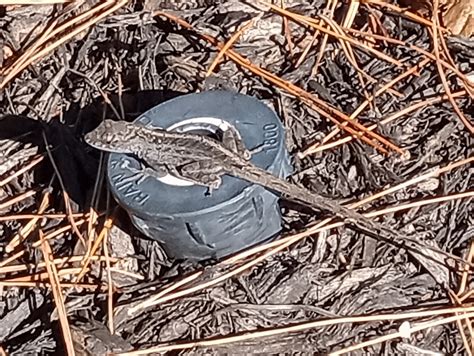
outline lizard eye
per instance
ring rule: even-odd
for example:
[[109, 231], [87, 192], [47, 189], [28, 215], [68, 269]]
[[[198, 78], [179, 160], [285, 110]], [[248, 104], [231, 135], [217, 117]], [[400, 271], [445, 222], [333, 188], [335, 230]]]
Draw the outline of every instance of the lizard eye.
[[114, 135], [113, 134], [108, 132], [108, 134], [107, 132], [104, 136], [104, 140], [108, 143], [112, 143], [114, 138]]

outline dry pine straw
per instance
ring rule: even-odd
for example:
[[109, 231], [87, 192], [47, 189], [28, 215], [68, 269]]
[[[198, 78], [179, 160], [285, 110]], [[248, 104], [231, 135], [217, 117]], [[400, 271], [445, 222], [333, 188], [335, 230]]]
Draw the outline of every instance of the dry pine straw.
[[[351, 6], [345, 15], [344, 28], [334, 20], [338, 2], [328, 2], [325, 16], [308, 5], [293, 12], [289, 1], [284, 8], [264, 3], [253, 22], [244, 22], [233, 31], [222, 29], [228, 36], [210, 36], [215, 4], [197, 17], [183, 13], [181, 19], [166, 11], [154, 11], [155, 20], [147, 23], [124, 1], [106, 1], [78, 11], [67, 19], [55, 15], [40, 34], [4, 67], [1, 88], [8, 88], [8, 99], [2, 107], [12, 108], [11, 102], [20, 104], [22, 115], [56, 120], [53, 106], [38, 116], [36, 95], [23, 96], [49, 83], [37, 80], [37, 72], [58, 76], [49, 96], [40, 99], [68, 104], [67, 92], [78, 92], [84, 105], [99, 93], [116, 115], [125, 111], [121, 100], [119, 109], [111, 98], [115, 92], [133, 94], [132, 86], [121, 78], [132, 66], [142, 73], [141, 86], [159, 87], [147, 73], [156, 73], [168, 82], [168, 90], [196, 91], [204, 77], [220, 78], [258, 97], [268, 97], [269, 90], [279, 100], [293, 145], [307, 172], [322, 159], [328, 172], [319, 172], [318, 180], [343, 182], [347, 177], [333, 176], [330, 168], [339, 165], [347, 172], [341, 152], [362, 163], [368, 155], [384, 161], [401, 179], [393, 180], [372, 163], [375, 172], [364, 171], [359, 179], [361, 191], [379, 191], [353, 204], [353, 208], [385, 199], [367, 215], [396, 214], [398, 224], [410, 216], [412, 225], [434, 234], [442, 230], [444, 221], [457, 221], [448, 232], [438, 234], [433, 246], [437, 260], [445, 260], [440, 251], [473, 263], [473, 241], [462, 237], [472, 186], [462, 181], [472, 160], [464, 143], [473, 127], [464, 111], [473, 90], [466, 75], [459, 70], [461, 57], [454, 57], [444, 40], [446, 32], [436, 17], [426, 18], [374, 0], [371, 5]], [[85, 316], [101, 320], [145, 353], [230, 344], [233, 350], [262, 348], [259, 338], [266, 337], [265, 350], [282, 352], [302, 349], [339, 354], [364, 347], [375, 352], [384, 344], [393, 351], [407, 350], [415, 335], [425, 335], [416, 341], [417, 347], [439, 350], [448, 331], [435, 326], [447, 324], [457, 328], [457, 338], [448, 351], [472, 349], [471, 307], [472, 291], [470, 265], [462, 264], [456, 279], [450, 266], [418, 258], [386, 243], [377, 243], [377, 255], [365, 262], [364, 248], [375, 248], [371, 242], [343, 232], [338, 250], [324, 232], [342, 225], [327, 219], [316, 225], [302, 225], [301, 216], [288, 224], [300, 226], [297, 233], [288, 233], [275, 242], [242, 253], [202, 271], [193, 266], [175, 265], [182, 278], [171, 269], [150, 265], [150, 255], [146, 255], [138, 275], [155, 275], [161, 286], [158, 292], [140, 285], [118, 290], [111, 269], [116, 260], [108, 256], [105, 242], [115, 235], [110, 234], [117, 211], [104, 221], [99, 206], [75, 213], [68, 190], [69, 174], [56, 154], [58, 145], [47, 135], [45, 139], [53, 148], [46, 155], [32, 156], [3, 177], [1, 188], [10, 193], [15, 179], [38, 168], [46, 156], [54, 166], [50, 173], [61, 179], [51, 187], [61, 196], [66, 209], [60, 210], [57, 198], [48, 191], [36, 192], [45, 184], [39, 181], [2, 201], [2, 208], [10, 214], [9, 222], [26, 220], [13, 226], [14, 234], [6, 237], [8, 252], [2, 262], [5, 286], [30, 286], [19, 294], [18, 301], [35, 291], [31, 286], [50, 286], [66, 350], [71, 354], [74, 346], [68, 323], [85, 314], [64, 302], [91, 303]], [[328, 81], [336, 62], [343, 74], [351, 76], [363, 97], [354, 95], [349, 88], [326, 81], [326, 98], [308, 90], [308, 62], [317, 57], [312, 78]], [[101, 52], [100, 39], [111, 35], [124, 44], [134, 38], [157, 53], [145, 51], [145, 60], [138, 64], [133, 51], [124, 49], [118, 62], [116, 52]], [[271, 41], [271, 55], [257, 53], [268, 48], [269, 38], [254, 29], [264, 24], [282, 24], [281, 39], [291, 47], [291, 52]], [[65, 263], [65, 240], [54, 240], [66, 234], [84, 243], [85, 252]], [[404, 40], [405, 33], [394, 33], [393, 19], [412, 22], [404, 31], [419, 25], [419, 41]], [[25, 247], [41, 249], [43, 258], [30, 261], [44, 272], [23, 274], [26, 266], [18, 262], [20, 257], [32, 258]], [[163, 49], [164, 19], [178, 24], [175, 33], [172, 52]], [[428, 83], [440, 83], [434, 92], [427, 86], [414, 87], [423, 96], [406, 95], [404, 89], [423, 75], [428, 75]], [[441, 196], [421, 190], [421, 182], [441, 179], [449, 189]], [[378, 78], [377, 67], [360, 66], [368, 57], [391, 68], [392, 78]], [[427, 225], [423, 217], [412, 212], [427, 206], [440, 222]], [[40, 348], [48, 333], [40, 336], [23, 335], [24, 345]], [[62, 70], [56, 54], [58, 48], [69, 53], [69, 70]], [[83, 288], [80, 294], [71, 293], [70, 282], [62, 279], [65, 274], [75, 274], [73, 280]], [[107, 275], [102, 281], [91, 274], [99, 258]], [[196, 67], [180, 72], [171, 65], [176, 55], [179, 63], [194, 63]], [[153, 343], [182, 340], [199, 340], [145, 349]], [[366, 124], [380, 108], [386, 108], [380, 123]], [[171, 62], [168, 68], [147, 68], [158, 59]], [[385, 325], [386, 330], [370, 338], [371, 325]], [[104, 291], [94, 301], [87, 289], [99, 286]], [[358, 17], [368, 16], [368, 27], [356, 28]], [[54, 218], [57, 224], [43, 233], [42, 223]], [[340, 182], [343, 195], [353, 195], [352, 186]], [[386, 180], [387, 189], [378, 189], [370, 180]], [[205, 41], [189, 46], [194, 31]], [[284, 63], [295, 59], [299, 65], [285, 72]], [[313, 139], [312, 132], [328, 133], [320, 142]], [[230, 336], [210, 340], [226, 327]], [[327, 332], [315, 343], [306, 342], [323, 330]], [[268, 69], [258, 57], [271, 59], [273, 69]], [[419, 56], [415, 62], [402, 48], [408, 48]], [[94, 198], [99, 192], [98, 179], [91, 187]], [[113, 16], [120, 7], [131, 16]], [[160, 254], [157, 246], [152, 244], [147, 253]], [[31, 215], [32, 198], [36, 199], [38, 208]], [[320, 310], [339, 317], [321, 318]], [[16, 348], [5, 335], [5, 348]], [[427, 165], [427, 152], [437, 158]], [[395, 96], [397, 106], [384, 105]], [[78, 258], [82, 261], [79, 268], [70, 268]], [[423, 45], [430, 40], [433, 46], [428, 52]], [[105, 19], [110, 29], [96, 25]], [[267, 309], [272, 305], [281, 305], [281, 311]], [[162, 259], [161, 266], [171, 266], [172, 262]], [[445, 306], [438, 310], [427, 301]], [[91, 57], [92, 48], [103, 55]], [[35, 330], [50, 330], [46, 323]], [[449, 152], [447, 161], [441, 154], [443, 149]], [[122, 298], [115, 306], [113, 295]], [[250, 15], [256, 11], [242, 5]], [[412, 298], [408, 309], [404, 297]], [[388, 5], [395, 15], [384, 12]], [[107, 308], [98, 307], [106, 298]], [[304, 47], [300, 38], [310, 39]], [[313, 156], [325, 150], [324, 157]], [[369, 87], [383, 80], [384, 85]], [[364, 146], [347, 145], [356, 141]], [[450, 88], [455, 76], [458, 84]], [[71, 152], [84, 149], [76, 145]], [[433, 253], [426, 245], [423, 252]], [[452, 134], [443, 136], [443, 128]], [[11, 207], [19, 207], [20, 216]], [[399, 340], [395, 345], [383, 342]], [[171, 275], [170, 283], [162, 277]], [[93, 30], [84, 36], [86, 27]], [[301, 296], [293, 301], [291, 294]], [[237, 333], [251, 330], [245, 336]], [[281, 344], [276, 335], [283, 335]]]

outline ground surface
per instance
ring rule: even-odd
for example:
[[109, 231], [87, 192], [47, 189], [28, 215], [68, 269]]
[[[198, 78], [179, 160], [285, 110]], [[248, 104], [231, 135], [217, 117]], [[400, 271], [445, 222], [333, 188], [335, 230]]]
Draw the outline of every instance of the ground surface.
[[[76, 354], [102, 354], [108, 350], [146, 349], [159, 346], [173, 354], [326, 354], [354, 346], [358, 353], [413, 354], [422, 350], [450, 354], [472, 354], [472, 316], [456, 323], [448, 309], [461, 306], [472, 313], [472, 274], [462, 261], [474, 262], [473, 256], [472, 153], [474, 43], [466, 37], [448, 36], [444, 45], [428, 11], [420, 19], [374, 3], [354, 8], [320, 1], [284, 1], [297, 23], [261, 2], [209, 1], [179, 5], [173, 2], [151, 1], [128, 3], [64, 43], [35, 57], [48, 44], [57, 43], [89, 18], [99, 19], [115, 2], [103, 2], [98, 13], [90, 13], [100, 5], [90, 2], [51, 6], [7, 6], [1, 17], [3, 42], [3, 79], [0, 97], [0, 220], [2, 295], [0, 306], [0, 341], [10, 355], [65, 354], [68, 344], [75, 344]], [[420, 243], [415, 251], [402, 241], [382, 241], [371, 235], [344, 226], [316, 233], [314, 226], [327, 216], [282, 203], [285, 224], [279, 242], [294, 241], [278, 251], [278, 242], [263, 251], [225, 262], [196, 264], [169, 260], [156, 242], [149, 241], [134, 229], [127, 216], [106, 193], [102, 170], [98, 172], [99, 154], [85, 144], [81, 138], [104, 118], [132, 120], [145, 110], [173, 96], [217, 88], [235, 91], [261, 99], [278, 113], [287, 129], [287, 143], [297, 169], [292, 180], [339, 203], [358, 201], [392, 187], [400, 188], [365, 205], [360, 211], [376, 211], [391, 207], [378, 221]], [[341, 113], [352, 115], [391, 143], [380, 143], [375, 136], [363, 141], [335, 131], [334, 120], [343, 121]], [[224, 44], [249, 21], [253, 19], [209, 77], [205, 74], [219, 51], [216, 40]], [[185, 20], [193, 27], [188, 28], [155, 12], [156, 9]], [[64, 29], [59, 26], [81, 14], [88, 16]], [[36, 60], [21, 70], [21, 58]], [[424, 322], [439, 322], [429, 327], [419, 326]], [[182, 344], [206, 340], [202, 345]], [[248, 60], [237, 64], [238, 55]], [[361, 127], [346, 125], [359, 132]]]

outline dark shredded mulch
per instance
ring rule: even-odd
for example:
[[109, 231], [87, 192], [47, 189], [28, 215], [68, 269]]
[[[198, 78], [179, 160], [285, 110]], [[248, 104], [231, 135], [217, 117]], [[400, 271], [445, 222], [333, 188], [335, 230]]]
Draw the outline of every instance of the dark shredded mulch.
[[[291, 23], [294, 55], [289, 52], [280, 16], [260, 6], [238, 1], [191, 2], [178, 6], [173, 2], [151, 1], [131, 3], [27, 68], [0, 93], [0, 182], [40, 154], [46, 158], [36, 167], [0, 188], [0, 210], [3, 216], [37, 212], [45, 191], [51, 194], [47, 213], [65, 213], [62, 184], [71, 200], [73, 212], [89, 212], [98, 166], [97, 153], [83, 142], [81, 137], [105, 117], [117, 119], [101, 93], [109, 98], [116, 111], [130, 121], [150, 107], [177, 95], [218, 88], [255, 96], [273, 108], [285, 122], [289, 152], [295, 155], [323, 138], [335, 126], [292, 95], [225, 58], [208, 79], [204, 75], [218, 51], [193, 32], [161, 17], [152, 17], [150, 10], [161, 9], [187, 20], [200, 33], [209, 34], [225, 43], [247, 20], [261, 16], [232, 47], [251, 62], [312, 93], [346, 114], [351, 114], [368, 95], [421, 60], [420, 54], [407, 47], [377, 41], [376, 48], [407, 66], [401, 69], [359, 48], [352, 47], [362, 70], [377, 80], [363, 87], [339, 42], [330, 37], [319, 69], [314, 73], [320, 45], [316, 42], [299, 68], [294, 65], [313, 33]], [[345, 227], [312, 236], [271, 257], [250, 270], [203, 291], [128, 314], [129, 308], [159, 292], [160, 288], [205, 266], [167, 259], [157, 243], [149, 241], [133, 229], [124, 211], [114, 210], [116, 224], [109, 236], [112, 253], [121, 253], [127, 259], [121, 267], [142, 275], [144, 280], [113, 272], [117, 290], [114, 296], [116, 336], [107, 332], [107, 294], [104, 289], [63, 288], [75, 346], [86, 345], [96, 356], [112, 349], [123, 350], [145, 348], [168, 342], [173, 343], [245, 333], [249, 331], [278, 328], [326, 318], [425, 310], [452, 306], [449, 290], [458, 291], [460, 276], [450, 263], [420, 261], [405, 249]], [[378, 128], [378, 132], [409, 153], [408, 157], [381, 153], [358, 140], [295, 161], [296, 171], [293, 180], [340, 203], [354, 201], [472, 155], [474, 141], [447, 101], [424, 107]], [[0, 341], [10, 355], [66, 354], [50, 287], [4, 287], [0, 307]], [[366, 323], [345, 323], [210, 348], [174, 351], [178, 354], [323, 354], [397, 331], [402, 321], [381, 321]], [[464, 259], [474, 234], [472, 199], [460, 199], [385, 215], [380, 221], [394, 230]], [[392, 87], [402, 95], [384, 92], [358, 118], [366, 127], [420, 101], [445, 93], [434, 61]], [[411, 354], [425, 350], [450, 354], [464, 354], [462, 338], [454, 322], [363, 349], [363, 353], [386, 354]], [[374, 203], [371, 209], [473, 190], [472, 167], [464, 166], [403, 189]], [[0, 19], [2, 41], [18, 50], [30, 41], [29, 31], [62, 12], [61, 6], [30, 6], [4, 9]], [[431, 51], [433, 42], [427, 28], [390, 11], [360, 6], [353, 28], [361, 29], [374, 11], [391, 37]], [[19, 249], [27, 253], [11, 264], [27, 266], [27, 270], [1, 273], [4, 280], [44, 271], [42, 252], [32, 244], [39, 239], [39, 228], [46, 234], [69, 224], [68, 219], [44, 219], [14, 252], [3, 251], [3, 261]], [[324, 216], [283, 204], [285, 223], [283, 237], [306, 229]], [[474, 70], [474, 45], [466, 39], [452, 39], [448, 46], [458, 68], [465, 73]], [[56, 258], [83, 254], [77, 235], [69, 230], [50, 242]], [[287, 9], [317, 19], [325, 5], [323, 1], [286, 1]], [[3, 248], [28, 221], [12, 219], [0, 223], [0, 235]], [[93, 264], [93, 270], [82, 282], [106, 286], [105, 264]], [[473, 121], [473, 104], [467, 95], [456, 101], [465, 115]], [[115, 209], [114, 200], [108, 200], [101, 180], [100, 212]], [[32, 189], [36, 193], [5, 209], [1, 204]], [[447, 78], [453, 93], [463, 88], [454, 75]], [[341, 4], [333, 17], [338, 23], [346, 10]], [[211, 279], [214, 273], [208, 273], [201, 280]], [[86, 236], [86, 224], [79, 229]]]

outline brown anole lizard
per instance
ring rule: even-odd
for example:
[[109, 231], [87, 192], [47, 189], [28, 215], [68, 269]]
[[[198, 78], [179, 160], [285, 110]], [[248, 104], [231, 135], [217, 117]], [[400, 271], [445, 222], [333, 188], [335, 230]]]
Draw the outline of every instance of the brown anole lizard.
[[317, 209], [330, 212], [341, 218], [349, 220], [361, 228], [376, 234], [381, 234], [386, 238], [393, 238], [397, 233], [355, 211], [342, 206], [309, 190], [288, 182], [275, 176], [263, 169], [257, 167], [249, 161], [250, 155], [247, 150], [242, 150], [237, 142], [231, 147], [209, 137], [197, 134], [168, 131], [161, 129], [147, 127], [122, 121], [105, 120], [94, 130], [85, 136], [86, 142], [97, 149], [115, 153], [132, 154], [146, 164], [150, 173], [163, 171], [163, 167], [172, 174], [211, 189], [218, 189], [221, 183], [221, 176], [227, 174], [262, 186], [285, 195], [287, 199]]
[[[315, 209], [325, 210], [345, 219], [369, 233], [397, 246], [406, 247], [430, 272], [435, 277], [441, 273], [446, 274], [447, 270], [444, 259], [448, 257], [464, 265], [463, 260], [436, 247], [427, 245], [418, 238], [405, 236], [377, 222], [371, 220], [357, 212], [330, 201], [326, 198], [306, 189], [279, 178], [249, 162], [250, 155], [239, 141], [228, 144], [224, 144], [209, 137], [197, 134], [168, 131], [162, 129], [148, 128], [140, 125], [119, 121], [105, 120], [94, 130], [85, 136], [85, 140], [92, 146], [100, 150], [116, 153], [130, 154], [134, 155], [144, 163], [152, 176], [156, 174], [165, 167], [169, 172], [183, 178], [212, 189], [218, 189], [221, 183], [221, 176], [227, 174], [257, 184], [285, 195], [288, 199]], [[438, 262], [439, 267], [431, 262]]]

